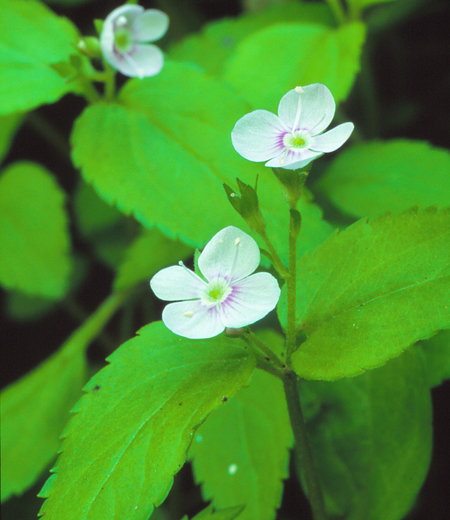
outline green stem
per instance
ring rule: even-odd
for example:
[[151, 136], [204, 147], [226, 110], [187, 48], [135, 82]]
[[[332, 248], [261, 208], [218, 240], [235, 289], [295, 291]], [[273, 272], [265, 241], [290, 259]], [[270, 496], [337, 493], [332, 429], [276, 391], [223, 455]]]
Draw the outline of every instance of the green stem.
[[250, 330], [245, 334], [245, 337], [264, 353], [265, 356], [269, 359], [273, 366], [279, 369], [284, 369], [285, 366], [272, 350], [268, 347]]
[[297, 257], [296, 249], [298, 234], [295, 229], [295, 224], [291, 211], [290, 213], [289, 244], [289, 277], [286, 281], [287, 291], [287, 320], [286, 343], [286, 362], [289, 367], [290, 365], [291, 356], [296, 348], [296, 337], [297, 333], [296, 328], [296, 275]]
[[278, 255], [268, 237], [265, 230], [260, 230], [259, 233], [267, 247], [271, 256], [272, 262], [274, 267], [282, 278], [286, 280], [289, 278], [289, 274]]
[[346, 22], [346, 18], [344, 10], [340, 0], [326, 0], [326, 2], [333, 13], [338, 24], [341, 25], [345, 23]]
[[130, 295], [130, 291], [125, 291], [114, 293], [108, 297], [80, 327], [69, 337], [64, 346], [64, 350], [67, 355], [71, 355], [76, 351], [84, 351], [96, 336], [100, 333], [107, 322]]
[[297, 375], [292, 371], [287, 371], [283, 378], [283, 382], [290, 420], [294, 436], [299, 467], [303, 473], [305, 480], [308, 497], [311, 505], [314, 520], [327, 520], [322, 490], [307, 433], [300, 404]]
[[105, 77], [104, 81], [105, 83], [105, 92], [104, 96], [107, 101], [113, 101], [115, 94], [115, 81], [116, 71], [104, 60], [105, 73]]

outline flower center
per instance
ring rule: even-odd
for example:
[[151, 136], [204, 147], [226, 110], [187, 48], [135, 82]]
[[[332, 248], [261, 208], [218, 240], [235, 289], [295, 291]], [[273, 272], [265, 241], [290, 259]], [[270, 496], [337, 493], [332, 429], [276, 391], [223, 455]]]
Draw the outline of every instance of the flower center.
[[131, 37], [130, 31], [124, 28], [118, 28], [115, 32], [115, 45], [118, 50], [122, 52], [127, 52], [132, 48], [133, 44]]
[[297, 131], [292, 133], [286, 133], [283, 139], [283, 145], [288, 149], [294, 151], [299, 151], [308, 147], [310, 140], [309, 134], [305, 131]]
[[214, 304], [219, 304], [227, 298], [231, 292], [231, 288], [226, 280], [222, 279], [217, 279], [209, 282], [202, 297], [203, 302], [209, 305]]
[[292, 142], [293, 146], [298, 147], [303, 147], [305, 144], [305, 140], [299, 137], [295, 137]]

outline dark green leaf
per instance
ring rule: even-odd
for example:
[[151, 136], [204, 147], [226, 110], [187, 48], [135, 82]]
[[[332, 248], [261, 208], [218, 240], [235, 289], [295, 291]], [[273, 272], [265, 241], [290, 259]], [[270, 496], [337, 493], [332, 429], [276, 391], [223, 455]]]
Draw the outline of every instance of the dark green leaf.
[[[236, 507], [218, 510], [214, 511], [212, 506], [208, 506], [207, 508], [203, 510], [194, 517], [193, 516], [192, 520], [233, 520], [238, 517], [243, 518], [242, 516], [239, 516], [242, 511], [244, 507]], [[187, 517], [184, 518], [187, 520]]]
[[170, 240], [156, 229], [143, 231], [145, 232], [130, 246], [126, 253], [126, 259], [119, 267], [114, 285], [115, 290], [119, 290], [131, 288], [138, 283], [151, 278], [156, 272], [163, 268], [176, 263], [192, 255], [193, 249], [177, 241]]
[[336, 159], [318, 184], [318, 189], [324, 192], [339, 209], [352, 216], [361, 217], [365, 216], [372, 217], [389, 210], [400, 211], [415, 205], [426, 207], [435, 204], [445, 208], [450, 202], [450, 154], [447, 150], [431, 147], [428, 143], [416, 141], [395, 140], [388, 142], [375, 142], [359, 144], [343, 152]]
[[324, 25], [292, 23], [278, 24], [250, 35], [239, 44], [235, 52], [227, 62], [223, 76], [225, 80], [234, 86], [240, 94], [256, 108], [269, 110], [275, 112], [283, 95], [296, 86], [302, 86], [314, 83], [324, 83], [331, 91], [337, 103], [345, 99], [349, 93], [360, 66], [359, 60], [362, 46], [365, 38], [365, 26], [358, 21], [333, 29]]
[[[292, 433], [281, 381], [265, 372], [255, 371], [250, 387], [242, 390], [233, 400], [211, 414], [205, 423], [197, 430], [189, 454], [193, 461], [194, 477], [201, 486], [205, 500], [213, 500], [215, 507], [220, 508], [245, 504], [245, 508], [239, 518], [243, 520], [271, 520], [275, 518], [276, 510], [280, 505], [283, 487], [282, 480], [288, 477], [289, 448], [292, 444]], [[282, 342], [281, 336], [273, 334], [272, 341]]]
[[447, 379], [450, 379], [450, 330], [443, 330], [428, 340], [420, 343], [426, 360], [426, 370], [430, 387], [438, 386]]
[[147, 519], [154, 507], [162, 502], [172, 486], [173, 476], [183, 465], [189, 445], [196, 429], [212, 410], [223, 405], [222, 396], [232, 397], [237, 390], [248, 383], [255, 364], [254, 359], [240, 343], [223, 336], [205, 340], [190, 340], [176, 336], [160, 322], [143, 327], [137, 336], [123, 345], [109, 358], [110, 364], [98, 373], [85, 388], [87, 393], [74, 408], [76, 413], [64, 433], [63, 451], [55, 467], [56, 473], [48, 481], [41, 492], [42, 496], [49, 497], [40, 512], [50, 519], [78, 520]]
[[66, 19], [57, 16], [42, 3], [34, 0], [0, 0], [0, 81], [0, 114], [10, 114], [15, 112], [29, 110], [45, 103], [53, 103], [65, 94], [75, 88], [73, 83], [68, 83], [50, 66], [67, 60], [70, 55], [75, 53], [75, 47], [79, 38], [78, 32], [73, 24]]
[[69, 255], [70, 247], [67, 216], [64, 207], [65, 195], [49, 172], [36, 163], [20, 162], [8, 167], [0, 176], [0, 240], [2, 251], [0, 258], [0, 283], [9, 289], [14, 289], [29, 295], [52, 299], [61, 298], [66, 292], [72, 268], [72, 262]]
[[308, 381], [302, 383], [301, 390], [307, 425], [321, 481], [324, 488], [328, 512], [346, 520], [402, 520], [413, 504], [427, 473], [430, 460], [432, 443], [432, 416], [431, 401], [421, 352], [414, 348], [398, 358], [390, 361], [387, 365], [354, 378], [331, 382]]
[[[417, 341], [431, 337], [437, 330], [450, 328], [450, 208], [439, 211], [435, 208], [419, 211], [413, 209], [395, 216], [385, 215], [369, 221], [359, 221], [344, 231], [331, 237], [310, 256], [305, 254], [298, 262], [296, 320], [299, 328], [304, 330], [308, 338], [293, 355], [293, 364], [297, 373], [303, 378], [333, 380], [357, 375], [383, 364]], [[286, 326], [286, 294], [284, 288], [279, 309], [280, 322]]]
[[0, 116], [0, 163], [8, 151], [15, 133], [22, 120], [23, 114], [17, 113], [6, 116]]

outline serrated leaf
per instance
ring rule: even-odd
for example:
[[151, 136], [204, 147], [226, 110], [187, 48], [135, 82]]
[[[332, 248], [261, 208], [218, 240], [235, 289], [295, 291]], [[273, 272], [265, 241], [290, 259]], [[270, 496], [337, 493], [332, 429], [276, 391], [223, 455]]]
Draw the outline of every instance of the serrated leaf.
[[[244, 507], [236, 507], [218, 510], [214, 511], [212, 505], [210, 505], [192, 518], [192, 520], [233, 520], [238, 517], [243, 518], [239, 516], [242, 511]], [[184, 518], [187, 520], [187, 516]]]
[[12, 495], [22, 493], [31, 486], [54, 459], [61, 442], [59, 437], [69, 418], [69, 411], [79, 397], [86, 377], [86, 363], [83, 351], [78, 349], [75, 342], [69, 340], [61, 350], [34, 370], [2, 391], [1, 396], [2, 405], [1, 410], [1, 498], [2, 502]]
[[411, 349], [398, 358], [390, 361], [387, 365], [354, 378], [332, 382], [302, 381], [301, 392], [307, 427], [330, 515], [347, 520], [402, 520], [413, 504], [427, 474], [431, 455], [432, 441], [432, 406], [421, 353], [415, 349]]
[[430, 387], [438, 386], [448, 379], [450, 379], [450, 330], [443, 330], [426, 341], [420, 343], [426, 362], [426, 369], [428, 380]]
[[139, 330], [139, 335], [125, 343], [109, 358], [110, 364], [98, 373], [85, 387], [86, 394], [74, 408], [75, 415], [64, 433], [63, 451], [55, 467], [56, 473], [48, 480], [40, 495], [48, 498], [41, 510], [48, 520], [54, 519], [77, 520], [147, 519], [154, 507], [162, 502], [172, 486], [173, 476], [183, 465], [188, 447], [196, 428], [212, 410], [222, 405], [223, 396], [231, 397], [237, 390], [248, 383], [255, 365], [254, 359], [240, 343], [222, 336], [206, 340], [190, 340], [174, 335], [159, 321]]
[[[202, 247], [221, 229], [232, 224], [245, 230], [246, 226], [228, 202], [222, 184], [236, 185], [236, 177], [253, 186], [258, 173], [260, 177], [258, 189], [261, 209], [267, 221], [267, 231], [281, 257], [288, 259], [287, 241], [288, 217], [287, 205], [278, 182], [269, 168], [243, 160], [232, 147], [230, 133], [236, 121], [248, 111], [248, 106], [225, 86], [192, 66], [167, 61], [163, 70], [157, 77], [127, 82], [119, 97], [122, 104], [98, 104], [88, 107], [76, 123], [72, 137], [74, 163], [81, 168], [85, 180], [93, 184], [100, 196], [110, 203], [115, 203], [126, 214], [132, 213], [147, 228], [157, 227], [170, 238], [177, 238], [191, 246]], [[321, 219], [321, 210], [305, 195], [299, 205], [303, 218], [302, 239], [299, 246], [302, 251], [308, 250], [321, 243], [330, 232], [330, 226]]]
[[57, 16], [42, 3], [34, 0], [0, 0], [0, 63], [0, 114], [9, 114], [20, 111], [27, 111], [45, 103], [53, 103], [68, 92], [74, 90], [74, 83], [66, 83], [50, 65], [67, 60], [74, 52], [79, 36], [77, 29], [69, 20]]
[[[220, 508], [245, 504], [245, 508], [239, 518], [243, 520], [273, 520], [281, 501], [284, 480], [288, 475], [289, 449], [292, 444], [292, 433], [282, 383], [273, 376], [261, 371], [255, 371], [250, 387], [243, 390], [229, 403], [212, 413], [196, 432], [189, 454], [192, 459], [195, 479], [202, 487], [202, 493], [206, 501], [212, 499], [215, 507]], [[282, 341], [281, 335], [271, 339], [277, 342]]]
[[[343, 377], [351, 377], [378, 366], [395, 357], [416, 341], [431, 337], [437, 330], [450, 328], [450, 208], [438, 211], [435, 207], [420, 211], [413, 209], [395, 216], [385, 215], [369, 221], [359, 221], [343, 232], [332, 236], [310, 256], [306, 255], [298, 260], [296, 321], [299, 329], [303, 329], [307, 336], [306, 340], [293, 355], [293, 365], [297, 373], [303, 378], [334, 380]], [[278, 309], [281, 323], [286, 326], [286, 293], [284, 288]]]
[[222, 74], [224, 64], [233, 53], [240, 41], [259, 30], [280, 22], [289, 22], [318, 23], [333, 26], [333, 18], [330, 11], [326, 5], [315, 3], [308, 3], [297, 1], [287, 1], [280, 4], [270, 6], [262, 11], [249, 13], [233, 19], [224, 19], [208, 23], [200, 33], [189, 36], [170, 48], [169, 55], [175, 59], [195, 62], [208, 72], [217, 76]]
[[0, 176], [0, 240], [2, 252], [0, 256], [0, 283], [9, 289], [14, 289], [31, 296], [38, 296], [51, 299], [61, 298], [67, 290], [72, 267], [67, 216], [64, 207], [65, 195], [50, 173], [37, 163], [19, 162], [8, 167]]
[[358, 21], [333, 29], [324, 25], [303, 23], [281, 23], [259, 31], [242, 41], [226, 64], [223, 78], [236, 88], [238, 92], [256, 108], [269, 110], [275, 112], [283, 95], [294, 87], [317, 83], [325, 84], [331, 91], [337, 103], [345, 99], [349, 93], [360, 66], [359, 59], [365, 36], [365, 26]]
[[425, 207], [435, 204], [445, 208], [450, 202], [450, 153], [446, 150], [433, 147], [426, 142], [402, 140], [383, 142], [374, 142], [358, 144], [339, 154], [317, 186], [319, 190], [323, 191], [337, 207], [346, 213], [358, 217], [372, 217], [390, 210], [398, 212], [414, 205]]
[[12, 140], [22, 120], [23, 114], [18, 113], [5, 116], [0, 116], [0, 163], [8, 151]]
[[145, 280], [149, 280], [158, 271], [163, 268], [176, 263], [192, 255], [193, 249], [177, 241], [171, 240], [156, 229], [145, 230], [141, 235], [129, 248], [126, 254], [126, 259], [120, 266], [118, 270], [114, 285], [115, 290], [127, 289]]

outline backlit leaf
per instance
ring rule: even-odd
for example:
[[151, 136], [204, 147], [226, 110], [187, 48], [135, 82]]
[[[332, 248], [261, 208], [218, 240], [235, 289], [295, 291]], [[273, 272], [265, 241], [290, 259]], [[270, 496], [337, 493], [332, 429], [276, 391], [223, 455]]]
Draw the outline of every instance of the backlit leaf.
[[390, 210], [398, 212], [414, 205], [425, 207], [436, 204], [443, 208], [450, 204], [450, 153], [446, 150], [432, 147], [426, 142], [402, 140], [394, 140], [389, 142], [374, 142], [358, 144], [340, 154], [333, 162], [325, 175], [318, 184], [318, 189], [324, 192], [337, 207], [348, 214], [358, 217], [372, 217]]
[[56, 473], [49, 479], [40, 494], [48, 498], [40, 511], [47, 519], [84, 520], [140, 519], [147, 520], [155, 505], [161, 504], [172, 486], [173, 477], [183, 465], [189, 445], [197, 427], [213, 409], [223, 405], [223, 397], [231, 398], [235, 392], [248, 383], [256, 362], [241, 343], [222, 336], [205, 340], [190, 340], [176, 336], [159, 321], [144, 327], [137, 336], [124, 344], [109, 358], [110, 364], [98, 373], [85, 387], [87, 393], [74, 408], [75, 415], [64, 432], [63, 451], [54, 469]]
[[0, 256], [0, 283], [9, 289], [14, 289], [31, 296], [57, 299], [62, 297], [67, 289], [72, 266], [69, 254], [70, 247], [67, 216], [64, 208], [65, 195], [50, 173], [36, 163], [20, 162], [10, 166], [0, 175], [0, 241], [2, 252]]
[[0, 114], [8, 114], [32, 109], [42, 104], [55, 102], [66, 93], [75, 89], [74, 84], [67, 82], [50, 66], [68, 59], [71, 54], [75, 54], [75, 47], [79, 38], [78, 31], [69, 20], [57, 16], [41, 2], [33, 0], [0, 0], [0, 81]]
[[324, 25], [302, 23], [281, 23], [259, 31], [242, 40], [226, 65], [223, 78], [235, 87], [240, 94], [251, 103], [254, 108], [265, 109], [275, 112], [283, 95], [294, 87], [317, 83], [325, 84], [331, 91], [337, 103], [345, 99], [349, 93], [360, 66], [359, 60], [362, 46], [365, 38], [365, 29], [363, 24], [358, 21], [333, 29]]
[[446, 380], [450, 378], [450, 329], [440, 331], [440, 332], [436, 335], [420, 344], [426, 360], [426, 370], [429, 384], [432, 388], [441, 384]]
[[[310, 256], [306, 255], [298, 260], [296, 321], [299, 328], [304, 330], [307, 339], [293, 355], [293, 365], [297, 373], [303, 378], [333, 380], [357, 375], [383, 364], [420, 339], [427, 339], [439, 330], [450, 327], [450, 208], [438, 211], [435, 207], [420, 211], [413, 209], [395, 216], [385, 215], [369, 221], [359, 221], [344, 231], [331, 237]], [[284, 288], [279, 313], [281, 324], [286, 325], [286, 294]]]

